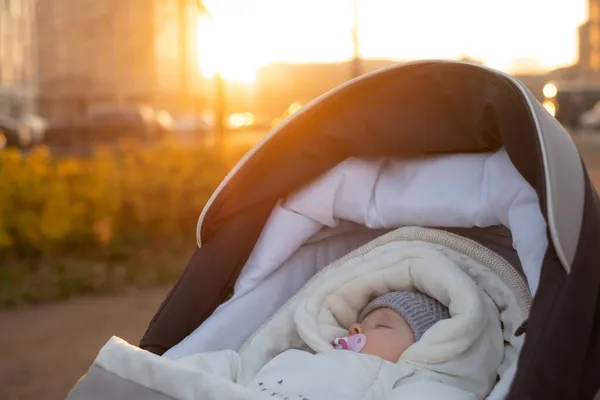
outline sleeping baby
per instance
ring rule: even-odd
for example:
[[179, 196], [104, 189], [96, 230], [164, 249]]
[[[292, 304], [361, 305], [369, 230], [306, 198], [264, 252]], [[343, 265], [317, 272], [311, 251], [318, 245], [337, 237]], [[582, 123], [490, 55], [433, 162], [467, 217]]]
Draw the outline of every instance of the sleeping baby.
[[125, 379], [179, 400], [288, 399], [300, 400], [407, 399], [414, 400], [437, 399], [454, 400], [486, 398], [497, 381], [505, 355], [504, 335], [498, 306], [466, 273], [444, 256], [424, 245], [396, 244], [396, 249], [408, 262], [398, 261], [396, 253], [379, 254], [371, 268], [361, 269], [362, 264], [349, 262], [347, 269], [333, 268], [260, 328], [240, 351], [224, 350], [193, 354], [173, 361], [141, 350], [113, 338], [98, 355], [95, 364]]
[[[240, 384], [239, 399], [269, 398], [297, 400], [408, 399], [484, 399], [497, 380], [497, 369], [503, 358], [503, 340], [498, 317], [482, 318], [478, 324], [488, 325], [486, 329], [477, 331], [487, 336], [473, 344], [470, 333], [448, 332], [447, 338], [428, 337], [428, 333], [437, 323], [452, 319], [448, 308], [428, 295], [414, 291], [391, 291], [375, 298], [364, 307], [347, 331], [347, 336], [333, 338], [328, 351], [293, 349], [284, 351], [269, 361], [246, 383], [241, 377], [245, 367], [237, 352], [226, 350], [185, 357], [179, 361], [231, 382]], [[206, 392], [201, 398], [216, 398], [220, 395]], [[446, 360], [444, 354], [458, 354], [455, 360]], [[464, 379], [448, 373], [448, 369], [460, 372]], [[413, 359], [415, 354], [420, 354], [421, 361]], [[413, 356], [404, 358], [414, 349]], [[423, 354], [429, 362], [423, 363]], [[435, 345], [427, 345], [428, 340]]]
[[402, 291], [388, 293], [376, 298], [364, 308], [358, 318], [358, 322], [352, 325], [349, 330], [350, 338], [342, 338], [334, 340], [335, 348], [343, 348], [377, 356], [389, 362], [396, 362], [407, 348], [422, 337], [426, 330], [440, 320], [450, 317], [448, 309], [436, 300], [422, 293]]
[[[436, 300], [422, 293], [407, 291], [392, 291], [375, 298], [360, 313], [356, 322], [350, 326], [347, 337], [335, 338], [332, 343], [336, 350], [314, 354], [306, 351], [293, 349], [285, 351], [266, 364], [256, 375], [247, 387], [261, 392], [273, 398], [322, 400], [329, 399], [393, 399], [397, 398], [424, 399], [477, 399], [483, 396], [461, 389], [461, 385], [453, 386], [440, 382], [435, 373], [417, 364], [400, 362], [405, 351], [422, 338], [430, 328], [439, 321], [450, 318], [449, 309]], [[479, 373], [491, 376], [490, 381], [495, 381], [496, 371], [501, 359], [481, 359], [477, 366]]]

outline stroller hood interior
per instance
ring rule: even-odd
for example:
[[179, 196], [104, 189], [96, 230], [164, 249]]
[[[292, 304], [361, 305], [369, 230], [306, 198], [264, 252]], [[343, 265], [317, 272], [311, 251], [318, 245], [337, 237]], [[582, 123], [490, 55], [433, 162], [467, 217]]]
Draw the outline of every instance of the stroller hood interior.
[[527, 339], [523, 347], [511, 393], [514, 398], [592, 398], [600, 381], [600, 269], [596, 267], [600, 245], [600, 213], [597, 196], [570, 136], [521, 83], [506, 75], [477, 66], [462, 63], [432, 61], [401, 65], [363, 76], [320, 97], [285, 121], [247, 154], [231, 172], [215, 192], [200, 216], [197, 234], [199, 245], [182, 275], [158, 310], [139, 346], [159, 355], [173, 347], [198, 327], [228, 298], [272, 211], [278, 201], [305, 186], [350, 157], [415, 157], [434, 154], [491, 152], [503, 147], [517, 170], [536, 192], [548, 230], [548, 248], [542, 266], [540, 283], [527, 325]]
[[[486, 152], [505, 147], [515, 167], [538, 193], [543, 212], [548, 215], [551, 230], [555, 230], [554, 242], [564, 267], [568, 269], [574, 255], [580, 228], [584, 191], [582, 168], [575, 146], [562, 128], [518, 81], [482, 68], [466, 64], [433, 62], [412, 64], [385, 70], [366, 76], [332, 91], [294, 115], [245, 157], [217, 190], [203, 211], [198, 223], [198, 244], [206, 242], [228, 221], [242, 209], [255, 208], [265, 221], [276, 200], [298, 189], [349, 157], [413, 157], [429, 154]], [[554, 226], [554, 218], [561, 227], [562, 235]], [[559, 194], [569, 190], [568, 198]]]

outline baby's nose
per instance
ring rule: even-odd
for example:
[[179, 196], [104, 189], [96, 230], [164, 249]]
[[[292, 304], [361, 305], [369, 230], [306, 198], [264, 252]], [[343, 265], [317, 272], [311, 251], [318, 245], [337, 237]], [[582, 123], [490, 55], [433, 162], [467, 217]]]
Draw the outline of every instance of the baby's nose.
[[355, 323], [351, 325], [349, 329], [349, 333], [350, 335], [361, 334], [363, 333], [362, 327], [360, 324], [356, 323]]

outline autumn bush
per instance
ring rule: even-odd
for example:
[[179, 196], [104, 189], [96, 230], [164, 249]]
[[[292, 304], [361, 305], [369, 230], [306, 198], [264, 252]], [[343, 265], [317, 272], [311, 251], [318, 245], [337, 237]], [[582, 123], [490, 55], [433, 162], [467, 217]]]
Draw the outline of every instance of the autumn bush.
[[180, 145], [172, 143], [142, 148], [133, 143], [124, 143], [113, 149], [97, 149], [91, 157], [54, 157], [46, 147], [36, 148], [26, 155], [14, 150], [0, 151], [0, 305], [43, 301], [67, 297], [79, 293], [111, 291], [169, 281], [179, 275], [193, 248], [196, 222], [201, 209], [217, 185], [241, 154], [223, 154], [201, 145]]

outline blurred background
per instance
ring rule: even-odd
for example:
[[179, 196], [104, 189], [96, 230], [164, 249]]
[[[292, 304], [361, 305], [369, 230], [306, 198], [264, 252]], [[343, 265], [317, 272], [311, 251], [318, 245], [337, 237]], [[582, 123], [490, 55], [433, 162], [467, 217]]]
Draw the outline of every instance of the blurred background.
[[571, 133], [596, 183], [600, 176], [600, 0], [505, 0], [501, 2], [482, 0], [303, 0], [0, 0], [0, 399], [62, 399], [112, 334], [136, 344], [173, 280], [182, 272], [195, 244], [195, 224], [202, 207], [225, 174], [245, 152], [275, 126], [316, 97], [347, 80], [396, 63], [420, 59], [456, 59], [484, 65], [512, 74], [523, 81], [542, 103]]

